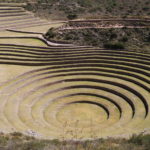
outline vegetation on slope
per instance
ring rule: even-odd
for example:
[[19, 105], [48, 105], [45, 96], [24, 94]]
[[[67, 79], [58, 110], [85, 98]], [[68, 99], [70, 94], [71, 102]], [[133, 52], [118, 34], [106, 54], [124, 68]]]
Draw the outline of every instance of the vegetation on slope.
[[8, 134], [10, 135], [5, 135], [1, 133], [0, 138], [0, 149], [3, 150], [132, 150], [149, 150], [150, 148], [150, 135], [141, 135], [143, 134], [133, 136], [129, 139], [128, 140], [124, 139], [113, 139], [113, 138], [94, 140], [96, 141], [68, 141], [48, 140], [39, 140], [32, 137], [27, 136], [23, 135], [20, 133], [14, 132], [16, 133]]
[[[70, 30], [64, 30], [60, 32], [60, 31], [55, 30], [54, 33], [50, 32], [51, 30], [48, 31], [46, 35], [47, 38], [50, 39], [52, 38], [59, 41], [67, 41], [76, 45], [86, 45], [95, 46], [103, 48], [114, 49], [126, 49], [133, 50], [141, 52], [150, 52], [150, 28], [140, 29], [135, 28], [131, 29], [124, 28], [116, 29], [111, 28], [107, 29], [96, 29], [92, 28], [94, 29], [90, 29]], [[50, 36], [53, 35], [53, 37]]]
[[132, 16], [146, 16], [150, 15], [149, 11], [150, 5], [150, 4], [149, 0], [127, 0], [129, 1], [121, 0], [72, 0], [34, 0], [35, 3], [28, 3], [27, 7], [25, 7], [29, 10], [33, 11], [39, 15], [43, 17], [43, 16], [47, 17], [51, 19], [63, 19], [67, 18], [70, 19], [81, 18], [97, 16], [97, 17], [120, 16], [130, 16], [132, 13]]
[[0, 0], [0, 3], [22, 3], [27, 2], [27, 0]]

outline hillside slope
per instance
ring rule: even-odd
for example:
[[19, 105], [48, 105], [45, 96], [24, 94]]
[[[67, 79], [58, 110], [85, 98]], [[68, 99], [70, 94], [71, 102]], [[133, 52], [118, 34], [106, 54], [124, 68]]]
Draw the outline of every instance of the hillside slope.
[[33, 11], [39, 15], [55, 19], [63, 19], [70, 18], [68, 19], [87, 17], [93, 17], [121, 16], [130, 16], [132, 13], [132, 16], [149, 16], [150, 14], [149, 7], [150, 9], [150, 1], [148, 0], [127, 0], [129, 1], [123, 0], [73, 0], [75, 1], [69, 0], [35, 0], [29, 2], [35, 2], [33, 3], [28, 3], [27, 7], [25, 7], [29, 10]]

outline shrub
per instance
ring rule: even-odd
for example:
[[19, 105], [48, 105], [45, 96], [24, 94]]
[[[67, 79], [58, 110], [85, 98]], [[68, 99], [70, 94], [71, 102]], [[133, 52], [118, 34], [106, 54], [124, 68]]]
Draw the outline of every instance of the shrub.
[[14, 132], [9, 135], [11, 135], [15, 137], [19, 137], [23, 136], [23, 134], [19, 132]]
[[143, 7], [142, 10], [147, 11], [149, 10], [149, 7]]
[[142, 133], [138, 135], [134, 135], [127, 141], [130, 143], [137, 145], [142, 145], [146, 148], [143, 150], [148, 150], [150, 147], [150, 135], [143, 135], [143, 133]]
[[124, 37], [122, 37], [121, 40], [123, 42], [127, 42], [128, 41], [128, 37], [126, 36]]
[[0, 146], [5, 146], [7, 143], [9, 139], [9, 137], [5, 136], [0, 136]]
[[117, 38], [117, 34], [115, 33], [111, 33], [110, 38], [110, 39], [114, 39]]
[[150, 148], [150, 135], [144, 135], [142, 138], [142, 143], [147, 149]]
[[142, 145], [142, 134], [138, 135], [134, 135], [129, 139], [129, 143], [132, 143], [138, 145]]
[[77, 14], [70, 14], [66, 17], [70, 20], [72, 20], [77, 18]]
[[56, 34], [55, 33], [54, 28], [50, 28], [46, 34], [45, 33], [46, 38], [54, 38]]
[[147, 42], [150, 42], [150, 32], [149, 35], [147, 37]]
[[33, 10], [33, 6], [29, 3], [27, 3], [28, 4], [24, 7], [28, 10], [31, 11]]
[[124, 43], [116, 42], [114, 43], [108, 43], [104, 44], [104, 47], [110, 49], [124, 49], [126, 47], [122, 44]]

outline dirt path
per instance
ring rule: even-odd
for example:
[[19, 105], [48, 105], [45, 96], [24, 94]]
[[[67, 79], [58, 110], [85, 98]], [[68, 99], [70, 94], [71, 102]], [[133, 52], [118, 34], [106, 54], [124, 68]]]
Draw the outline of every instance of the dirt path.
[[66, 27], [58, 29], [61, 31], [64, 30], [74, 30], [87, 29], [103, 29], [116, 28], [126, 28], [130, 29], [137, 28], [150, 28], [150, 26], [123, 26], [119, 25], [121, 26], [117, 25], [113, 25], [115, 26], [106, 26], [92, 27], [88, 26], [90, 27]]
[[100, 29], [117, 28], [132, 28], [130, 29], [135, 28], [149, 28], [150, 26], [150, 19], [144, 18], [146, 19], [123, 19], [120, 18], [116, 19], [95, 19], [79, 20], [74, 20], [70, 21], [66, 24], [58, 29], [61, 30], [71, 30], [88, 29]]

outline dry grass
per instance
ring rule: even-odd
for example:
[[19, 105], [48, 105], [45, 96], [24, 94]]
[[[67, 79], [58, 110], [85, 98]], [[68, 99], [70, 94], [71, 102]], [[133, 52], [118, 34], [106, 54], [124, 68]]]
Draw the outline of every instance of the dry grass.
[[130, 150], [128, 149], [137, 150], [149, 150], [150, 146], [149, 144], [150, 142], [150, 135], [141, 135], [143, 134], [138, 135], [134, 135], [127, 140], [121, 138], [119, 139], [107, 138], [109, 139], [99, 139], [91, 141], [68, 141], [48, 140], [38, 140], [31, 137], [25, 136], [19, 133], [16, 132], [8, 135], [5, 135], [1, 133], [0, 138], [0, 145], [2, 150], [47, 150]]

